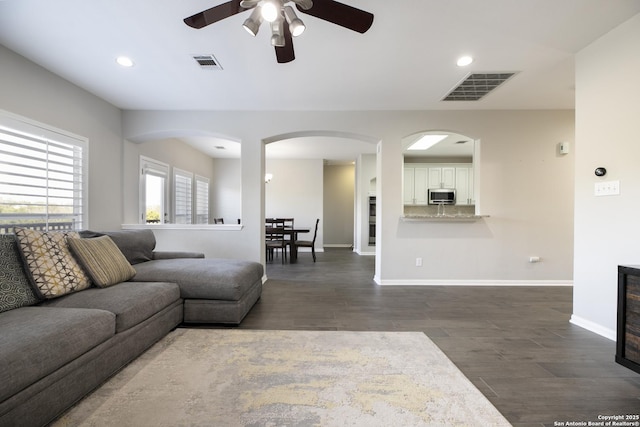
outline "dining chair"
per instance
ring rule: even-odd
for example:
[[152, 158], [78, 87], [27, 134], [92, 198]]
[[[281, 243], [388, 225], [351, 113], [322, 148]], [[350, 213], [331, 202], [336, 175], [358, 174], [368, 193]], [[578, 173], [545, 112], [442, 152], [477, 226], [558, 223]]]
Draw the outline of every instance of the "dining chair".
[[286, 262], [286, 252], [288, 244], [285, 238], [285, 233], [284, 224], [281, 220], [268, 218], [270, 219], [265, 219], [265, 248], [268, 259], [273, 260], [274, 252], [278, 249], [280, 249], [282, 253], [282, 263]]
[[295, 235], [293, 231], [294, 229], [294, 218], [275, 218], [276, 223], [282, 223], [285, 229], [285, 239], [286, 243], [289, 247], [290, 253], [291, 253], [293, 242], [294, 244]]
[[295, 243], [296, 248], [303, 247], [310, 247], [314, 263], [315, 261], [316, 263], [315, 244], [318, 229], [319, 219], [316, 220], [316, 221], [314, 233], [313, 238], [311, 241], [307, 240], [296, 240]]

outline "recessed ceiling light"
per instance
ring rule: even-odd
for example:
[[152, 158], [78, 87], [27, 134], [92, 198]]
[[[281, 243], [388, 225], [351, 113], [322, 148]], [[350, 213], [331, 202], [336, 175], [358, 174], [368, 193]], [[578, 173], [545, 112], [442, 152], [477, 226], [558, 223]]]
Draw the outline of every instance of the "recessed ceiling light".
[[125, 56], [121, 56], [116, 59], [116, 62], [120, 65], [124, 67], [131, 67], [134, 65], [133, 61], [129, 58]]
[[447, 135], [428, 134], [423, 136], [410, 146], [406, 150], [426, 150], [446, 138], [447, 138]]
[[457, 65], [461, 67], [467, 66], [471, 64], [473, 62], [473, 58], [470, 56], [461, 56], [457, 61]]

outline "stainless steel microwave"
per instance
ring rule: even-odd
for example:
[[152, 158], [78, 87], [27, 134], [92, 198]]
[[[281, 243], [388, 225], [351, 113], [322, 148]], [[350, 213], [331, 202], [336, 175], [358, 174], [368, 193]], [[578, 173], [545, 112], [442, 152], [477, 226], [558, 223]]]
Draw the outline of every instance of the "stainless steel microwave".
[[456, 189], [446, 189], [441, 188], [437, 189], [428, 189], [428, 204], [433, 205], [443, 204], [447, 204], [451, 205], [456, 203]]

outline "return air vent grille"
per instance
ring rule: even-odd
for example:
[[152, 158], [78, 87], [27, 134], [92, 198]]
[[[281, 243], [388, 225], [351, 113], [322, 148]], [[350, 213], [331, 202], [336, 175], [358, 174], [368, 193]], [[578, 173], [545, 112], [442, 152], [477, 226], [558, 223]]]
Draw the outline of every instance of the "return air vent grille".
[[197, 62], [202, 69], [211, 70], [222, 70], [222, 67], [214, 56], [210, 54], [205, 55], [193, 55], [194, 60]]
[[442, 101], [477, 101], [479, 100], [516, 74], [512, 72], [510, 73], [477, 73], [471, 74], [466, 78], [445, 97]]

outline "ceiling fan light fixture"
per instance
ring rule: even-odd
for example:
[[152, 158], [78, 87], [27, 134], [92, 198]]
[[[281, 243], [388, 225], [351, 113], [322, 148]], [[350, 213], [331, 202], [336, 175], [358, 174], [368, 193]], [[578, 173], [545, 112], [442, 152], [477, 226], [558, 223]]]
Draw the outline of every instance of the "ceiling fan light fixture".
[[284, 15], [289, 25], [289, 29], [293, 37], [296, 37], [300, 35], [304, 32], [306, 28], [302, 20], [298, 18], [294, 10], [291, 6], [286, 6], [284, 9]]
[[263, 0], [261, 7], [262, 18], [268, 22], [273, 22], [277, 20], [280, 15], [281, 5], [278, 1], [274, 0]]
[[260, 0], [243, 0], [239, 3], [242, 8], [249, 9], [254, 7], [258, 4]]
[[261, 12], [261, 6], [257, 6], [253, 11], [249, 17], [245, 20], [243, 24], [243, 28], [253, 36], [255, 37], [258, 32], [263, 19]]
[[272, 46], [277, 47], [281, 47], [285, 46], [284, 27], [284, 22], [281, 18], [271, 23], [271, 28], [272, 32], [271, 41]]
[[313, 0], [292, 0], [294, 3], [304, 10], [308, 10], [312, 8], [310, 7], [313, 7]]

